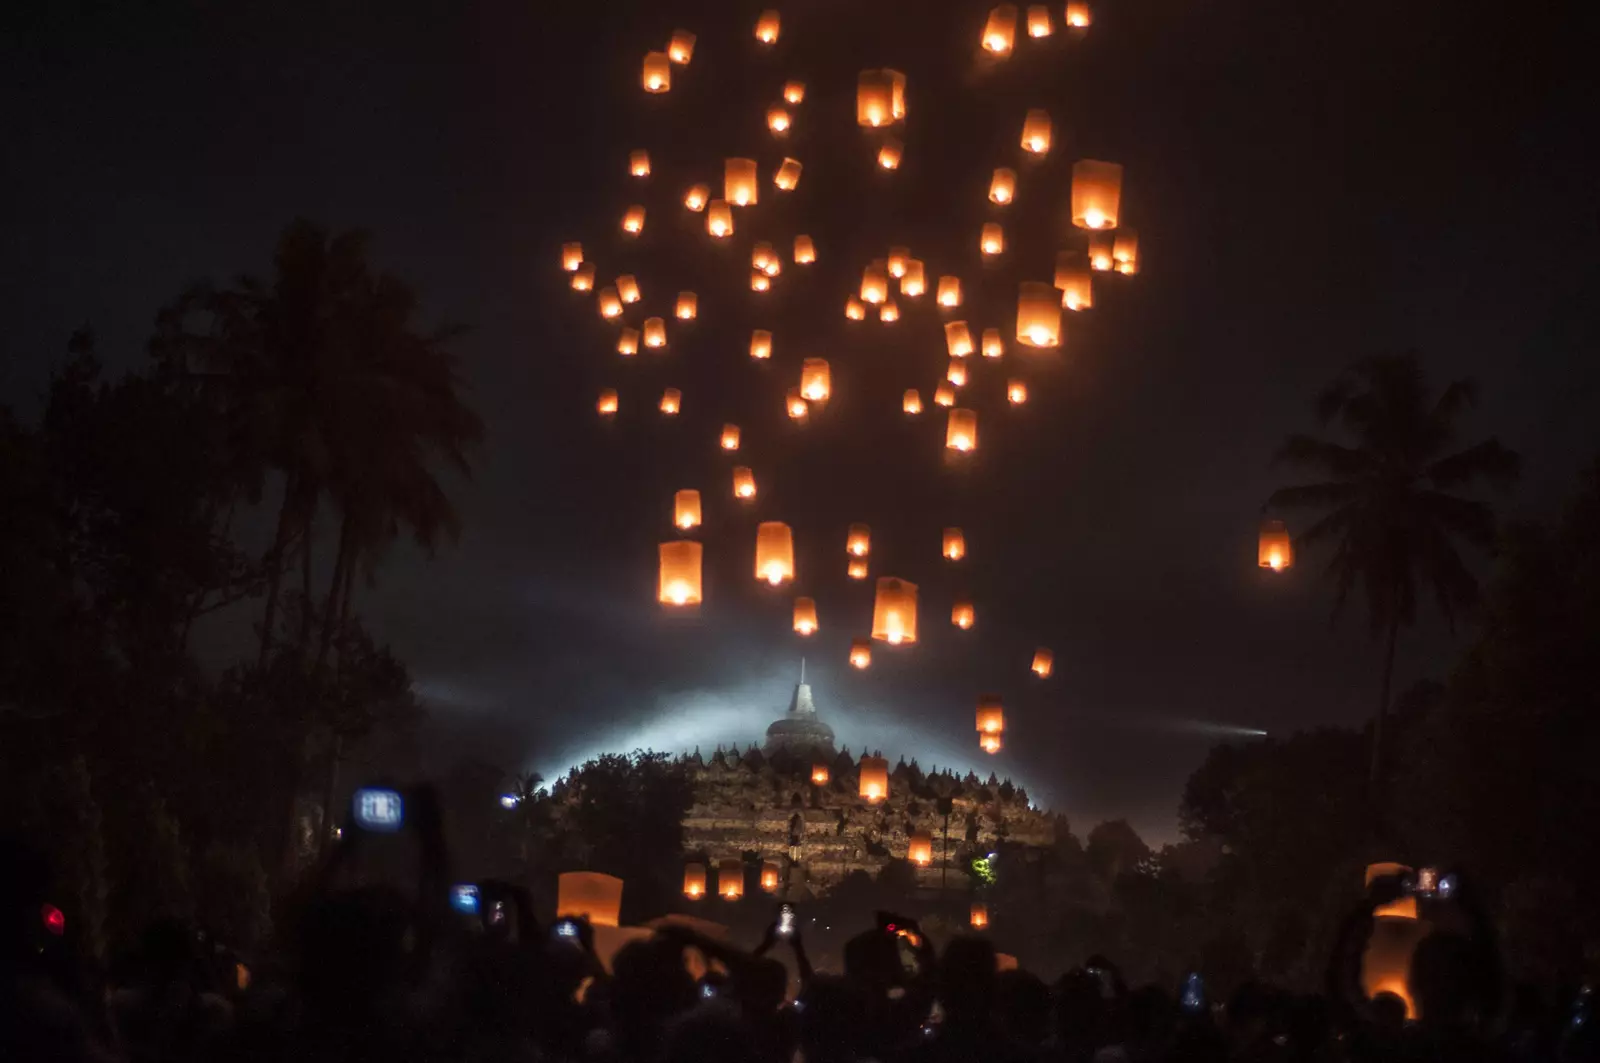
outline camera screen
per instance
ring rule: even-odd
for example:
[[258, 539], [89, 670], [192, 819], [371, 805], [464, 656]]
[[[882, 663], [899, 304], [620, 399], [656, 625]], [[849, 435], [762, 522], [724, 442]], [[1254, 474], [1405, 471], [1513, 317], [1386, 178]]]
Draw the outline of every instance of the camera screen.
[[375, 788], [363, 788], [355, 792], [353, 803], [353, 812], [356, 823], [364, 829], [371, 831], [390, 832], [399, 830], [403, 821], [403, 802], [400, 794], [396, 790]]
[[795, 924], [795, 912], [792, 905], [784, 904], [780, 909], [778, 924], [778, 933], [785, 935], [792, 935]]
[[475, 915], [479, 913], [479, 893], [477, 885], [455, 885], [451, 892], [451, 905], [455, 910], [464, 914]]
[[569, 919], [565, 919], [557, 922], [554, 927], [554, 932], [558, 937], [566, 939], [577, 939], [579, 935], [579, 929], [578, 924], [573, 920]]

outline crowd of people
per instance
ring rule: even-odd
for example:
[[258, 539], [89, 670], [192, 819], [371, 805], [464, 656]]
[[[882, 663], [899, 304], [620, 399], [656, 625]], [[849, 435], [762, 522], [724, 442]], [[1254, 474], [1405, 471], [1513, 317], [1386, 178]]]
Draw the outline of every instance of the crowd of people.
[[526, 892], [509, 882], [449, 883], [435, 815], [422, 800], [414, 851], [420, 873], [396, 876], [374, 856], [374, 837], [354, 828], [294, 900], [274, 958], [242, 957], [179, 920], [157, 919], [123, 960], [104, 972], [90, 970], [72, 940], [71, 913], [50, 903], [48, 869], [38, 854], [13, 844], [0, 854], [5, 910], [4, 972], [0, 982], [0, 1060], [174, 1063], [181, 1061], [465, 1061], [639, 1063], [955, 1063], [1139, 1063], [1203, 1061], [1570, 1061], [1600, 1059], [1600, 1042], [1586, 989], [1545, 996], [1527, 987], [1503, 988], [1488, 928], [1471, 914], [1421, 941], [1412, 960], [1407, 988], [1418, 1018], [1396, 994], [1365, 998], [1347, 977], [1376, 910], [1404, 888], [1396, 878], [1379, 879], [1343, 926], [1324, 994], [1297, 995], [1252, 982], [1211, 1000], [1201, 971], [1172, 986], [1128, 987], [1110, 958], [1091, 956], [1050, 983], [1027, 970], [1003, 969], [992, 942], [978, 934], [955, 937], [938, 949], [916, 922], [888, 913], [865, 913], [836, 973], [813, 970], [799, 923], [779, 913], [756, 948], [742, 950], [686, 924], [666, 922], [601, 961], [594, 928], [581, 918], [536, 919]]

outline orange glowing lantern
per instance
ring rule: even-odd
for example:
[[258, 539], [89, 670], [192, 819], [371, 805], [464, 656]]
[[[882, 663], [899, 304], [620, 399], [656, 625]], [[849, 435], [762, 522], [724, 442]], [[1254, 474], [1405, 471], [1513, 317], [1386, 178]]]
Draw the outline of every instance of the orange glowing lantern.
[[814, 599], [807, 597], [797, 597], [794, 602], [793, 617], [793, 629], [802, 636], [810, 636], [819, 628], [817, 608]]
[[848, 527], [846, 549], [849, 555], [857, 557], [866, 557], [870, 551], [870, 527], [863, 523], [853, 523]]
[[1088, 247], [1088, 257], [1092, 269], [1096, 271], [1110, 271], [1113, 267], [1114, 234], [1110, 232], [1094, 231], [1089, 234]]
[[739, 858], [726, 858], [718, 861], [717, 880], [719, 896], [725, 900], [738, 900], [744, 896], [744, 866]]
[[808, 266], [816, 261], [816, 254], [813, 240], [809, 235], [804, 234], [795, 236], [794, 245], [794, 263]]
[[1017, 340], [1024, 345], [1039, 348], [1050, 348], [1060, 346], [1061, 318], [1061, 302], [1056, 290], [1052, 285], [1041, 282], [1023, 282], [1019, 288], [1017, 319]]
[[861, 300], [866, 303], [875, 305], [883, 303], [887, 297], [888, 284], [886, 260], [874, 259], [864, 268], [859, 293]]
[[892, 645], [913, 644], [917, 639], [917, 585], [892, 577], [880, 577], [877, 581], [873, 613], [872, 638]]
[[780, 191], [792, 191], [797, 187], [803, 168], [802, 164], [796, 159], [785, 157], [774, 175], [774, 184]]
[[780, 874], [778, 864], [769, 861], [762, 864], [759, 881], [761, 888], [764, 892], [773, 893], [778, 890]]
[[902, 295], [911, 298], [919, 297], [926, 291], [925, 268], [923, 261], [913, 259], [909, 259], [906, 264], [906, 274], [901, 278], [900, 289]]
[[871, 654], [870, 639], [857, 638], [852, 640], [849, 657], [850, 664], [857, 669], [865, 669], [871, 665]]
[[752, 470], [747, 467], [738, 466], [733, 469], [732, 474], [733, 492], [736, 498], [742, 501], [748, 501], [754, 498], [756, 494], [756, 485]]
[[[1416, 896], [1408, 894], [1374, 908], [1373, 913], [1374, 918], [1389, 918], [1405, 920], [1415, 920], [1419, 918]], [[1369, 888], [1376, 879], [1384, 877], [1412, 875], [1413, 867], [1394, 862], [1378, 862], [1367, 865], [1364, 876], [1364, 888]]]
[[1260, 529], [1258, 543], [1258, 566], [1279, 572], [1292, 567], [1293, 561], [1292, 540], [1284, 522], [1276, 519], [1263, 521]]
[[1030, 37], [1035, 38], [1049, 37], [1054, 32], [1048, 9], [1045, 5], [1036, 4], [1028, 6], [1027, 13], [1027, 30]]
[[623, 885], [622, 879], [610, 875], [593, 872], [566, 872], [558, 876], [557, 915], [583, 918], [594, 927], [618, 927]]
[[630, 174], [637, 178], [648, 177], [651, 172], [649, 154], [644, 150], [636, 150], [630, 153], [629, 162]]
[[847, 574], [850, 579], [857, 580], [862, 580], [866, 579], [869, 573], [868, 562], [864, 559], [850, 559], [847, 564]]
[[981, 733], [999, 734], [1004, 732], [1004, 718], [1002, 699], [995, 695], [985, 695], [979, 699], [976, 714], [976, 730]]
[[801, 394], [810, 402], [818, 403], [827, 401], [830, 394], [831, 378], [829, 364], [826, 359], [808, 358], [803, 361], [801, 380]]
[[922, 411], [923, 407], [919, 392], [915, 389], [908, 389], [903, 395], [902, 408], [904, 413], [911, 416], [919, 415]]
[[620, 316], [623, 311], [622, 301], [615, 287], [608, 286], [601, 289], [597, 296], [597, 303], [600, 314], [603, 318], [610, 319]]
[[583, 263], [583, 251], [582, 244], [578, 242], [564, 243], [562, 249], [562, 259], [563, 269], [568, 272], [576, 272]]
[[755, 205], [758, 201], [757, 161], [746, 158], [729, 158], [725, 160], [724, 189], [724, 199], [733, 204], [741, 207]]
[[754, 31], [756, 39], [765, 45], [772, 45], [778, 40], [780, 29], [780, 16], [776, 10], [769, 9], [762, 12], [758, 18]]
[[892, 246], [886, 261], [888, 274], [891, 278], [900, 279], [904, 277], [907, 271], [909, 259], [909, 251], [906, 247]]
[[775, 255], [772, 245], [766, 241], [756, 241], [752, 247], [752, 266], [755, 270], [766, 272]]
[[957, 388], [964, 387], [968, 381], [968, 372], [964, 361], [953, 357], [948, 364], [946, 378], [949, 383]]
[[961, 358], [970, 356], [974, 350], [969, 328], [965, 321], [950, 321], [945, 324], [944, 329], [946, 338], [948, 354], [954, 358]]
[[762, 522], [757, 529], [755, 557], [755, 577], [774, 586], [794, 579], [794, 556], [792, 532], [789, 526], [781, 522]]
[[1040, 678], [1048, 678], [1053, 670], [1053, 654], [1050, 650], [1043, 648], [1038, 648], [1034, 654], [1031, 665], [1031, 671]]
[[1062, 292], [1061, 303], [1066, 309], [1077, 311], [1091, 308], [1093, 304], [1092, 293], [1092, 272], [1087, 258], [1074, 252], [1058, 251], [1054, 280], [1054, 286]]
[[805, 83], [795, 80], [790, 80], [785, 84], [783, 95], [785, 101], [792, 105], [797, 105], [804, 101], [806, 90]]
[[987, 358], [1001, 358], [1005, 352], [998, 328], [989, 328], [984, 330], [981, 336], [980, 349], [983, 356]]
[[670, 90], [671, 83], [670, 57], [664, 52], [648, 52], [644, 58], [641, 79], [644, 90], [649, 93], [664, 93]]
[[1018, 379], [1010, 379], [1007, 386], [1007, 398], [1009, 403], [1015, 406], [1024, 404], [1027, 400], [1027, 390], [1025, 382]]
[[683, 882], [683, 895], [692, 900], [700, 899], [705, 895], [707, 887], [707, 873], [704, 865], [697, 863], [690, 863], [685, 865]]
[[573, 274], [571, 280], [571, 288], [576, 291], [585, 292], [592, 290], [596, 272], [594, 264], [582, 264]]
[[939, 306], [946, 308], [956, 308], [962, 303], [962, 293], [960, 280], [956, 277], [949, 275], [944, 275], [939, 278], [936, 297]]
[[640, 341], [640, 332], [632, 327], [624, 327], [621, 331], [617, 344], [617, 352], [626, 358], [637, 354]]
[[948, 383], [944, 383], [937, 387], [934, 394], [934, 404], [944, 407], [952, 407], [954, 403], [954, 388]]
[[720, 439], [720, 447], [727, 451], [737, 451], [740, 446], [741, 431], [739, 426], [730, 423], [724, 425]]
[[970, 926], [975, 929], [981, 929], [987, 927], [989, 920], [986, 905], [980, 902], [974, 902], [970, 909]]
[[753, 271], [751, 275], [750, 284], [751, 290], [755, 292], [765, 292], [770, 290], [771, 286], [771, 278], [768, 273], [761, 271]]
[[597, 410], [600, 415], [607, 416], [616, 414], [618, 407], [618, 392], [614, 389], [606, 388], [601, 390], [597, 403]]
[[828, 765], [819, 762], [813, 765], [811, 771], [811, 781], [813, 785], [825, 785], [829, 782], [831, 775]]
[[953, 604], [951, 618], [952, 625], [963, 630], [968, 630], [975, 624], [975, 609], [970, 602], [958, 601]]
[[701, 500], [698, 490], [685, 489], [677, 492], [674, 501], [674, 522], [681, 530], [688, 530], [700, 525], [702, 520]]
[[1115, 234], [1112, 255], [1116, 272], [1126, 275], [1135, 275], [1138, 271], [1138, 240], [1136, 231], [1129, 228], [1122, 228]]
[[899, 313], [897, 305], [894, 301], [890, 300], [884, 303], [879, 309], [879, 317], [881, 322], [886, 323], [893, 323], [899, 321]]
[[892, 98], [892, 114], [895, 120], [902, 120], [906, 114], [906, 101], [905, 97], [906, 77], [902, 72], [892, 70], [883, 71], [890, 77], [893, 89]]
[[881, 146], [877, 157], [878, 165], [884, 170], [896, 170], [900, 164], [903, 153], [903, 143], [893, 138], [887, 138]]
[[707, 232], [714, 238], [721, 239], [731, 236], [734, 231], [734, 225], [731, 206], [725, 200], [713, 200], [708, 205], [706, 213]]
[[1123, 167], [1118, 164], [1084, 158], [1074, 163], [1072, 176], [1071, 203], [1072, 222], [1075, 226], [1091, 230], [1114, 229], [1118, 223]]
[[681, 392], [675, 388], [665, 388], [659, 404], [659, 409], [664, 415], [675, 416], [681, 411]]
[[951, 560], [960, 560], [964, 558], [966, 553], [966, 546], [962, 529], [957, 527], [944, 528], [942, 553], [945, 558]]
[[684, 199], [685, 207], [692, 212], [700, 212], [705, 209], [710, 197], [709, 185], [703, 184], [695, 184], [686, 191]]
[[923, 867], [929, 866], [932, 861], [932, 841], [931, 836], [925, 833], [914, 833], [909, 838], [907, 859], [916, 866]]
[[983, 34], [982, 47], [989, 52], [1000, 57], [1006, 57], [1013, 50], [1017, 20], [1017, 10], [1014, 4], [1001, 4], [990, 12]]
[[676, 606], [698, 605], [702, 600], [702, 544], [685, 540], [659, 544], [658, 598], [661, 603]]
[[790, 419], [798, 423], [804, 423], [808, 420], [809, 405], [801, 393], [799, 388], [790, 388], [786, 393], [785, 401], [786, 405], [786, 411]]
[[871, 803], [887, 799], [889, 792], [888, 764], [885, 758], [862, 754], [859, 764], [859, 796]]
[[1021, 137], [1021, 146], [1029, 152], [1038, 155], [1044, 155], [1051, 149], [1052, 125], [1050, 116], [1046, 110], [1036, 108], [1028, 111], [1025, 117]]
[[641, 205], [632, 205], [625, 213], [622, 223], [623, 230], [630, 235], [637, 235], [643, 230], [646, 214], [645, 208]]
[[1087, 28], [1091, 23], [1091, 14], [1089, 0], [1069, 0], [1066, 6], [1066, 21], [1068, 26], [1078, 29]]
[[769, 129], [774, 135], [781, 136], [788, 132], [791, 124], [789, 114], [786, 108], [778, 104], [773, 104], [767, 109], [766, 118]]
[[1003, 205], [1009, 204], [1013, 200], [1015, 193], [1016, 175], [1014, 170], [1007, 168], [998, 168], [993, 172], [989, 193], [989, 199], [996, 204]]
[[851, 296], [847, 298], [845, 311], [846, 317], [851, 320], [859, 321], [865, 319], [865, 305], [856, 296]]
[[983, 225], [980, 236], [980, 252], [987, 256], [993, 256], [1001, 254], [1004, 249], [1004, 236], [1002, 227], [997, 223], [990, 222]]
[[679, 292], [675, 309], [675, 316], [681, 320], [692, 320], [696, 318], [698, 305], [697, 296], [695, 292]]
[[750, 358], [757, 360], [765, 360], [771, 357], [772, 351], [772, 337], [770, 331], [757, 329], [753, 330], [749, 348]]
[[1001, 735], [995, 734], [984, 734], [980, 736], [979, 743], [980, 747], [986, 753], [992, 755], [999, 752], [1002, 747], [1002, 739]]
[[893, 123], [896, 117], [894, 106], [895, 83], [890, 70], [864, 70], [858, 75], [857, 98], [857, 123], [864, 127], [878, 128]]
[[671, 62], [681, 65], [687, 65], [691, 60], [697, 39], [696, 35], [686, 30], [679, 29], [674, 32], [670, 39], [667, 52], [668, 57]]
[[641, 293], [636, 280], [632, 275], [624, 274], [618, 276], [614, 285], [622, 302], [630, 305], [641, 300]]
[[646, 318], [643, 324], [643, 342], [645, 347], [654, 349], [666, 346], [666, 334], [664, 320], [659, 317]]

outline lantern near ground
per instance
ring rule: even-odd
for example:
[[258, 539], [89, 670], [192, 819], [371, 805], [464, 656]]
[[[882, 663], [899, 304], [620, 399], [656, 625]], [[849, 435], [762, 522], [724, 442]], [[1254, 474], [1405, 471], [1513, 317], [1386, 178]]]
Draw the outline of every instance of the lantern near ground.
[[1004, 722], [1003, 703], [997, 695], [984, 695], [979, 700], [976, 712], [976, 730], [981, 733], [999, 734], [1004, 732]]
[[857, 118], [859, 126], [877, 128], [891, 124], [895, 121], [894, 106], [894, 81], [889, 70], [862, 70], [858, 76], [857, 95]]
[[1116, 272], [1126, 275], [1135, 275], [1138, 271], [1138, 240], [1136, 231], [1129, 228], [1122, 228], [1115, 233], [1112, 255]]
[[734, 205], [743, 207], [756, 204], [758, 200], [757, 164], [755, 160], [746, 158], [729, 158], [725, 160], [724, 177], [724, 199]]
[[1071, 191], [1071, 205], [1072, 221], [1075, 226], [1089, 230], [1114, 229], [1118, 223], [1123, 167], [1119, 164], [1089, 159], [1074, 162]]
[[623, 311], [623, 304], [615, 287], [608, 286], [601, 289], [597, 296], [597, 305], [602, 318], [611, 319], [620, 316]]
[[730, 423], [724, 425], [720, 439], [720, 447], [727, 451], [738, 451], [740, 444], [741, 432], [739, 426]]
[[753, 330], [749, 350], [750, 358], [757, 360], [764, 360], [771, 357], [772, 349], [772, 337], [769, 330]]
[[636, 280], [632, 275], [624, 274], [618, 276], [615, 282], [615, 287], [621, 300], [625, 304], [632, 304], [641, 300], [641, 293]]
[[676, 416], [681, 410], [681, 392], [675, 388], [665, 388], [659, 406], [662, 413], [669, 416]]
[[688, 530], [700, 525], [702, 521], [701, 499], [698, 490], [684, 489], [677, 492], [674, 499], [674, 522], [679, 529]]
[[562, 249], [562, 263], [564, 271], [573, 272], [578, 270], [583, 263], [583, 251], [582, 244], [578, 242], [564, 243]]
[[991, 10], [983, 32], [982, 46], [985, 50], [998, 57], [1004, 57], [1010, 54], [1014, 46], [1017, 17], [1017, 10], [1014, 4], [1002, 4]]
[[666, 333], [664, 320], [659, 317], [651, 317], [644, 320], [642, 330], [644, 347], [653, 349], [662, 347], [666, 345]]
[[948, 354], [954, 358], [961, 358], [970, 356], [973, 351], [973, 346], [969, 328], [965, 321], [952, 321], [945, 323], [944, 328]]
[[1007, 168], [997, 168], [993, 174], [989, 191], [989, 197], [990, 201], [1000, 205], [1009, 204], [1013, 200], [1015, 193], [1016, 175], [1014, 170]]
[[899, 313], [897, 304], [892, 300], [888, 300], [879, 307], [879, 314], [880, 322], [885, 323], [893, 323], [899, 321]]
[[1027, 27], [1028, 35], [1032, 38], [1041, 38], [1050, 36], [1054, 32], [1048, 8], [1041, 4], [1029, 5], [1027, 12]]
[[1286, 570], [1293, 565], [1292, 541], [1284, 521], [1273, 519], [1263, 521], [1260, 529], [1258, 541], [1258, 566], [1276, 572]]
[[664, 93], [670, 90], [671, 84], [670, 57], [664, 52], [648, 52], [644, 58], [641, 79], [644, 90], [649, 93]]
[[1050, 150], [1052, 138], [1052, 125], [1049, 113], [1043, 109], [1035, 108], [1028, 111], [1025, 117], [1020, 141], [1023, 148], [1032, 154], [1044, 155]]
[[999, 358], [1003, 356], [1004, 349], [999, 330], [995, 328], [987, 328], [982, 333], [980, 343], [980, 349], [983, 356], [987, 358]]
[[902, 158], [904, 147], [902, 142], [894, 138], [887, 138], [880, 147], [877, 157], [878, 165], [884, 170], [894, 170], [898, 168]]
[[630, 153], [629, 160], [629, 166], [630, 174], [637, 178], [649, 177], [650, 171], [650, 163], [648, 151], [643, 150], [635, 150]]
[[1031, 671], [1040, 678], [1048, 678], [1053, 670], [1053, 652], [1045, 648], [1037, 648], [1031, 663]]
[[852, 640], [849, 656], [849, 661], [852, 666], [858, 669], [865, 669], [871, 665], [871, 654], [870, 639], [858, 638]]
[[773, 586], [792, 580], [794, 576], [794, 554], [792, 531], [786, 523], [769, 521], [760, 523], [757, 528], [754, 571], [757, 579], [762, 580]]
[[818, 613], [814, 599], [807, 597], [797, 597], [794, 602], [793, 615], [793, 629], [802, 636], [811, 636], [818, 628]]
[[946, 378], [949, 383], [957, 388], [964, 387], [968, 381], [968, 373], [965, 362], [958, 358], [952, 358], [947, 367], [947, 374]]
[[583, 264], [573, 273], [571, 281], [571, 288], [576, 291], [585, 292], [593, 289], [596, 270], [593, 264]]
[[1060, 251], [1057, 256], [1054, 280], [1054, 286], [1062, 292], [1061, 303], [1066, 309], [1077, 311], [1091, 308], [1093, 304], [1092, 293], [1092, 272], [1087, 257], [1074, 252]]
[[633, 205], [625, 212], [622, 223], [623, 230], [630, 235], [637, 235], [643, 230], [646, 214], [645, 208], [641, 205]]
[[863, 754], [858, 764], [859, 780], [858, 792], [860, 797], [870, 802], [875, 802], [887, 799], [889, 792], [888, 764], [885, 758]]
[[774, 893], [779, 889], [780, 869], [776, 863], [769, 861], [763, 863], [760, 872], [760, 885], [763, 892]]
[[881, 577], [877, 580], [873, 615], [872, 638], [892, 645], [913, 644], [917, 639], [917, 611], [918, 589], [916, 584], [892, 577]]
[[640, 339], [640, 332], [632, 327], [624, 327], [619, 335], [617, 346], [618, 353], [625, 357], [630, 357], [638, 353]]
[[854, 580], [865, 580], [869, 573], [868, 563], [865, 559], [853, 558], [847, 562], [847, 576]]
[[799, 388], [791, 388], [786, 392], [785, 401], [787, 414], [791, 420], [802, 423], [808, 420], [809, 406]]
[[968, 630], [975, 624], [975, 609], [971, 602], [962, 600], [953, 603], [951, 618], [952, 625], [962, 630]]
[[925, 833], [913, 833], [908, 840], [907, 860], [918, 867], [928, 867], [932, 861], [932, 837]]
[[694, 320], [697, 316], [697, 295], [693, 292], [679, 292], [675, 309], [675, 316], [681, 320]]
[[707, 877], [705, 865], [698, 863], [689, 863], [685, 865], [683, 881], [683, 895], [692, 900], [701, 899], [707, 892]]
[[704, 210], [710, 198], [709, 186], [705, 184], [694, 184], [686, 191], [684, 199], [685, 207], [692, 212], [700, 212]]
[[825, 402], [829, 398], [831, 381], [829, 363], [823, 358], [808, 358], [803, 361], [800, 387], [802, 396], [810, 402]]
[[958, 307], [962, 301], [962, 292], [960, 280], [956, 277], [949, 275], [944, 275], [939, 278], [937, 287], [936, 300], [941, 307], [948, 308]]
[[942, 407], [953, 407], [955, 393], [952, 385], [947, 382], [937, 386], [934, 395], [934, 403]]
[[1068, 26], [1078, 29], [1087, 28], [1091, 23], [1091, 14], [1089, 0], [1069, 0], [1066, 6], [1066, 21]]
[[1005, 248], [1003, 228], [997, 223], [992, 223], [983, 224], [980, 236], [980, 250], [983, 255], [992, 256], [1001, 254]]
[[618, 409], [618, 392], [614, 389], [606, 388], [601, 390], [597, 402], [597, 410], [600, 415], [605, 416], [614, 415]]
[[752, 272], [750, 282], [750, 287], [753, 292], [765, 292], [771, 289], [771, 278], [769, 274], [762, 271], [757, 270]]
[[911, 298], [919, 297], [926, 291], [925, 266], [921, 260], [909, 259], [906, 264], [906, 274], [901, 278], [900, 289], [902, 295]]
[[725, 900], [738, 900], [744, 896], [744, 865], [739, 858], [726, 858], [718, 861], [717, 881], [719, 896]]
[[989, 921], [986, 905], [980, 902], [975, 902], [971, 905], [969, 922], [972, 928], [979, 929], [987, 927]]
[[816, 254], [813, 240], [809, 235], [804, 234], [795, 236], [794, 245], [794, 260], [796, 264], [808, 265], [816, 262]]
[[803, 102], [807, 88], [804, 83], [797, 80], [791, 80], [785, 83], [783, 94], [785, 101], [792, 105], [797, 105]]
[[1088, 247], [1088, 256], [1091, 268], [1096, 271], [1110, 271], [1113, 266], [1114, 233], [1101, 231], [1094, 231], [1089, 234]]
[[774, 175], [774, 184], [780, 191], [791, 191], [795, 189], [802, 174], [803, 166], [799, 161], [792, 158], [785, 157]]
[[557, 915], [585, 918], [591, 926], [618, 927], [624, 881], [614, 876], [593, 872], [568, 872], [558, 875]]
[[922, 412], [923, 407], [919, 392], [915, 389], [909, 389], [903, 394], [902, 407], [904, 414], [915, 416]]
[[997, 734], [982, 734], [979, 739], [980, 748], [986, 753], [992, 755], [998, 753], [1002, 747], [1002, 736]]
[[1052, 285], [1041, 282], [1022, 282], [1019, 288], [1017, 311], [1017, 339], [1019, 343], [1036, 348], [1052, 348], [1060, 345], [1061, 322], [1061, 301], [1056, 289]]
[[774, 104], [767, 107], [766, 118], [769, 129], [773, 134], [781, 136], [787, 133], [790, 127], [790, 117], [786, 108], [779, 104]]
[[667, 54], [670, 61], [679, 65], [686, 65], [691, 61], [697, 38], [696, 35], [686, 30], [679, 29], [673, 32], [669, 41]]
[[813, 785], [825, 785], [830, 781], [831, 773], [827, 764], [819, 762], [813, 764], [811, 771], [811, 781]]
[[847, 319], [857, 321], [864, 320], [866, 315], [865, 304], [861, 300], [854, 296], [847, 297], [845, 312]]
[[1007, 401], [1014, 406], [1025, 404], [1027, 400], [1027, 386], [1022, 380], [1013, 378], [1007, 383]]
[[752, 470], [747, 467], [737, 466], [732, 471], [732, 481], [734, 497], [744, 501], [752, 500], [756, 494], [756, 485]]
[[780, 17], [778, 11], [769, 9], [762, 12], [757, 20], [754, 33], [757, 40], [766, 45], [772, 45], [778, 40], [780, 29]]
[[676, 606], [696, 605], [702, 601], [702, 544], [685, 540], [659, 544], [658, 598], [661, 603]]
[[851, 523], [847, 531], [846, 550], [849, 555], [857, 557], [866, 557], [870, 551], [870, 527], [863, 523]]
[[962, 529], [958, 527], [944, 528], [942, 553], [945, 558], [951, 560], [960, 560], [964, 558], [966, 551], [966, 546]]

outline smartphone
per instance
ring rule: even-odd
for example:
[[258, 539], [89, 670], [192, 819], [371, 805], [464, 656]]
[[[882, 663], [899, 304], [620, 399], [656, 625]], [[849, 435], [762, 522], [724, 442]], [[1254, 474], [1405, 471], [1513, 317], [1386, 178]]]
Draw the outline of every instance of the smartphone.
[[1205, 1009], [1206, 1003], [1204, 984], [1202, 977], [1198, 972], [1190, 972], [1184, 979], [1180, 996], [1180, 1005], [1184, 1011], [1191, 1013], [1197, 1013]]
[[781, 936], [788, 937], [793, 935], [795, 927], [796, 917], [795, 906], [786, 902], [780, 905], [777, 929], [777, 933]]
[[577, 946], [581, 945], [580, 928], [577, 920], [570, 918], [564, 918], [556, 921], [552, 927], [552, 936], [555, 941], [561, 942]]
[[1432, 896], [1437, 892], [1439, 876], [1437, 869], [1428, 867], [1418, 869], [1415, 878], [1414, 892], [1427, 896]]
[[716, 986], [709, 982], [702, 982], [700, 989], [700, 994], [703, 999], [710, 999], [714, 998], [719, 994]]
[[452, 887], [450, 900], [452, 908], [463, 914], [477, 916], [480, 912], [480, 903], [479, 888], [472, 884], [463, 884]]
[[355, 791], [352, 801], [352, 813], [355, 824], [362, 830], [379, 833], [391, 833], [399, 831], [403, 825], [403, 799], [398, 791], [386, 788], [362, 788]]

